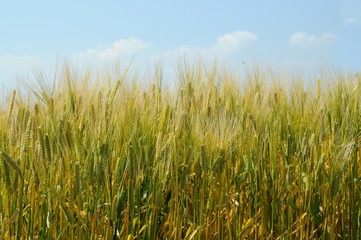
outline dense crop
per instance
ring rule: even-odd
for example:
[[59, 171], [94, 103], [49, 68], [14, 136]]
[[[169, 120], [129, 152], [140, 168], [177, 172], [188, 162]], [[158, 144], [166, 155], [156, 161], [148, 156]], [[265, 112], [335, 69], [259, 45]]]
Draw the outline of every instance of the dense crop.
[[179, 68], [177, 87], [172, 89], [162, 86], [162, 74], [158, 71], [143, 84], [122, 71], [105, 75], [77, 74], [66, 65], [55, 78], [59, 84], [52, 90], [42, 81], [32, 89], [32, 97], [23, 97], [16, 91], [0, 109], [0, 238], [35, 239], [274, 239], [359, 239], [361, 235], [360, 135], [361, 131], [361, 78], [353, 75], [339, 74], [325, 74], [319, 79], [310, 79], [307, 85], [303, 76], [282, 76], [271, 72], [255, 70], [244, 79], [216, 66], [208, 69], [200, 64], [192, 66], [185, 64]]

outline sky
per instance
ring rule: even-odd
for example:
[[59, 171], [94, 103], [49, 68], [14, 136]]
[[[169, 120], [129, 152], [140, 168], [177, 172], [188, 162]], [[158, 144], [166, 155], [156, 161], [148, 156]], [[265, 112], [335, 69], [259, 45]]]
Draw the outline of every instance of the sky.
[[79, 0], [75, 1], [63, 0], [32, 1], [0, 0], [0, 87], [12, 87], [18, 75], [26, 76], [37, 66], [45, 68], [55, 67], [57, 61], [66, 59], [75, 64], [99, 63], [117, 61], [128, 62], [135, 56], [135, 65], [142, 70], [151, 67], [161, 60], [167, 70], [174, 69], [181, 56], [192, 58], [200, 56], [207, 60], [213, 60], [216, 56], [219, 61], [237, 67], [256, 62], [260, 64], [289, 69], [320, 70], [321, 66], [348, 71], [361, 72], [361, 0], [308, 0], [298, 1], [274, 0], [200, 1], [143, 1]]

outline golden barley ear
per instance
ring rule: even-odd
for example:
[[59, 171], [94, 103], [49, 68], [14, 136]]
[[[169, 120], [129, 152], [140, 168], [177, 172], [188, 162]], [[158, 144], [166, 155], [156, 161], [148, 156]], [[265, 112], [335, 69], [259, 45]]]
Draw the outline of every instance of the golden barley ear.
[[160, 133], [158, 133], [158, 135], [156, 143], [156, 158], [157, 160], [160, 156], [162, 148], [163, 140], [162, 134]]
[[102, 170], [103, 168], [101, 164], [102, 164], [102, 163], [99, 156], [98, 155], [97, 151], [95, 151], [94, 154], [94, 168], [96, 177], [100, 176], [103, 172]]
[[7, 121], [9, 123], [12, 113], [15, 100], [16, 90], [13, 90], [9, 106]]

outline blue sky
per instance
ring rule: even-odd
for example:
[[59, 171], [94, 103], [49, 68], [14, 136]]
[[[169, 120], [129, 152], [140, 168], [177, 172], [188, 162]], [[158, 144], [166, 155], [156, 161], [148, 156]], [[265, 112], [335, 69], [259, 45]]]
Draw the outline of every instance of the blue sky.
[[0, 85], [12, 85], [17, 74], [25, 74], [30, 72], [34, 64], [46, 67], [55, 65], [56, 60], [66, 58], [78, 63], [110, 61], [115, 58], [128, 62], [135, 53], [139, 67], [146, 63], [150, 66], [159, 59], [170, 66], [174, 66], [181, 53], [191, 57], [201, 54], [205, 59], [212, 59], [216, 56], [222, 61], [238, 66], [243, 62], [247, 63], [257, 61], [262, 64], [295, 69], [318, 70], [322, 65], [347, 71], [361, 71], [361, 0], [337, 1], [333, 0], [303, 1], [260, 0], [256, 1], [187, 1], [112, 1], [108, 0], [98, 1], [67, 1], [14, 1], [0, 1]]

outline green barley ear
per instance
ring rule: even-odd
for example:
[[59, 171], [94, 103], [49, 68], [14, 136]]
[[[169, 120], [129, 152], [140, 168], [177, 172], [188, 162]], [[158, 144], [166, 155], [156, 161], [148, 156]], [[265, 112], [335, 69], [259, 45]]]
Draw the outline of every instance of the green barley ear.
[[39, 109], [39, 105], [36, 103], [34, 106], [34, 113], [35, 117], [39, 117], [38, 116], [40, 110]]
[[12, 192], [15, 193], [18, 191], [19, 185], [19, 179], [17, 175], [18, 175], [17, 172], [16, 174], [12, 179], [13, 183], [12, 181]]
[[116, 196], [113, 199], [112, 204], [111, 219], [114, 226], [117, 219], [117, 208], [119, 200], [119, 199], [118, 195], [114, 195]]
[[79, 196], [81, 193], [81, 180], [80, 165], [78, 161], [75, 165], [75, 169], [74, 184], [74, 191], [75, 195], [73, 196]]
[[207, 156], [206, 150], [206, 146], [204, 145], [202, 145], [201, 148], [201, 164], [203, 172], [207, 172], [209, 168], [209, 160]]
[[179, 185], [180, 189], [185, 190], [186, 185], [188, 176], [190, 172], [189, 167], [188, 165], [181, 163], [183, 164], [179, 165], [179, 170], [178, 168], [179, 174]]
[[126, 191], [122, 190], [119, 195], [119, 199], [117, 205], [117, 219], [120, 219], [122, 211], [123, 211], [125, 204], [126, 206], [127, 200], [127, 196]]
[[48, 189], [47, 194], [47, 202], [48, 210], [47, 208], [48, 214], [48, 220], [51, 224], [52, 223], [55, 221], [55, 217], [54, 212], [52, 200], [52, 194], [50, 189]]
[[[122, 172], [122, 167], [124, 160], [123, 162], [119, 156], [116, 161], [114, 175], [115, 182], [118, 183], [121, 179], [121, 174], [122, 176], [121, 170]], [[126, 157], [123, 158], [126, 159]]]
[[339, 186], [342, 178], [342, 172], [343, 171], [339, 170], [334, 174], [333, 180], [332, 178], [331, 188], [331, 192], [333, 197], [336, 196], [339, 190]]
[[316, 193], [311, 205], [311, 215], [315, 222], [318, 223], [319, 223], [319, 219], [320, 205], [321, 201], [320, 200], [320, 195], [318, 192]]
[[97, 114], [101, 116], [102, 112], [103, 106], [102, 94], [101, 91], [99, 91], [98, 96], [98, 103], [97, 110]]
[[180, 117], [178, 128], [178, 138], [180, 139], [182, 138], [185, 126], [187, 115], [184, 111]]
[[92, 183], [94, 178], [93, 173], [94, 175], [94, 158], [95, 160], [94, 154], [89, 154], [87, 159], [88, 159], [87, 163], [87, 167], [86, 176], [89, 182]]
[[32, 171], [32, 176], [34, 183], [35, 190], [36, 189], [38, 189], [40, 184], [39, 176], [37, 170], [35, 168], [34, 163], [30, 163]]
[[100, 146], [98, 146], [98, 151], [96, 151], [100, 154], [96, 154], [95, 163], [95, 168], [97, 176], [98, 176], [103, 173], [106, 167], [108, 152], [108, 145], [105, 143]]
[[202, 173], [202, 168], [199, 158], [197, 158], [196, 162], [194, 164], [194, 171], [197, 177], [200, 178]]
[[9, 165], [13, 170], [15, 170], [22, 180], [24, 179], [24, 176], [22, 171], [18, 163], [14, 160], [6, 153], [4, 151], [0, 151], [0, 153], [5, 163]]
[[43, 133], [42, 129], [43, 125], [42, 125], [38, 127], [38, 135], [39, 147], [41, 152], [41, 156], [44, 160], [46, 158], [45, 149], [45, 145]]
[[118, 91], [121, 81], [119, 80], [117, 80], [109, 96], [107, 103], [108, 106], [111, 106], [112, 104], [117, 91]]
[[154, 202], [156, 207], [159, 209], [162, 207], [163, 203], [163, 192], [162, 190], [158, 185], [159, 189], [158, 187], [155, 193], [155, 197], [154, 195], [155, 199]]
[[2, 157], [1, 159], [0, 157], [0, 162], [2, 173], [3, 174], [1, 174], [4, 180], [6, 188], [7, 188], [9, 192], [13, 192], [12, 191], [11, 179], [9, 166]]
[[23, 115], [21, 129], [21, 133], [23, 134], [25, 133], [28, 122], [29, 116], [30, 118], [30, 114], [29, 110], [23, 110], [25, 111]]
[[193, 150], [191, 146], [189, 146], [187, 152], [185, 160], [185, 164], [189, 166], [190, 166], [193, 155]]
[[31, 115], [28, 119], [28, 122], [26, 127], [25, 134], [23, 136], [22, 146], [22, 150], [25, 154], [28, 150], [28, 146], [30, 138], [32, 126], [32, 119]]
[[246, 167], [247, 172], [249, 175], [251, 182], [253, 182], [255, 178], [254, 177], [254, 166], [252, 160], [245, 155], [243, 157]]
[[232, 163], [234, 164], [236, 161], [238, 155], [237, 146], [236, 142], [234, 141], [232, 141], [228, 148], [228, 155], [231, 160]]
[[288, 168], [286, 177], [288, 184], [292, 184], [294, 182], [295, 176], [294, 170], [294, 166], [291, 165], [286, 168]]
[[225, 150], [223, 149], [222, 148], [220, 154], [218, 158], [213, 165], [213, 171], [215, 171], [219, 176], [223, 171], [225, 163]]
[[78, 159], [81, 159], [86, 156], [86, 151], [84, 147], [82, 142], [81, 137], [78, 130], [74, 129], [73, 132], [73, 138], [76, 152]]
[[58, 128], [58, 132], [57, 134], [60, 147], [64, 149], [65, 147], [64, 130], [64, 116], [62, 116], [59, 122]]
[[130, 143], [128, 146], [128, 157], [127, 155], [128, 163], [128, 167], [129, 177], [131, 181], [134, 181], [136, 176], [136, 158], [135, 158], [133, 146]]
[[109, 147], [108, 143], [103, 143], [100, 148], [100, 155], [102, 163], [103, 168], [105, 168], [107, 166], [109, 157]]
[[67, 120], [65, 131], [65, 137], [67, 144], [70, 149], [72, 149], [73, 143], [73, 139], [72, 130], [71, 123], [68, 121]]
[[48, 134], [46, 134], [45, 137], [44, 141], [45, 149], [45, 156], [47, 160], [49, 163], [50, 165], [52, 162], [52, 151], [51, 142], [50, 138]]

